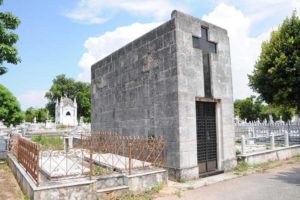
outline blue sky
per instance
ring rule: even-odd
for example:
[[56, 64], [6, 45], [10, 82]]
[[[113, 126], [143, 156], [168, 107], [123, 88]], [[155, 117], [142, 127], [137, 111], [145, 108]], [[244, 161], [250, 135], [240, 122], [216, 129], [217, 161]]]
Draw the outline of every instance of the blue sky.
[[43, 97], [45, 92], [49, 89], [55, 76], [59, 74], [64, 74], [77, 80], [90, 81], [89, 68], [91, 64], [163, 22], [169, 19], [172, 10], [177, 9], [216, 24], [227, 29], [229, 34], [231, 45], [231, 56], [233, 73], [234, 93], [234, 98], [245, 98], [252, 93], [248, 86], [247, 74], [253, 70], [253, 65], [260, 52], [260, 45], [263, 40], [267, 40], [271, 31], [276, 29], [285, 17], [291, 14], [294, 9], [300, 10], [300, 0], [242, 0], [238, 1], [232, 0], [183, 0], [179, 1], [165, 0], [108, 0], [53, 0], [49, 1], [33, 0], [22, 1], [18, 0], [4, 0], [4, 5], [0, 7], [1, 11], [10, 11], [20, 18], [22, 22], [16, 31], [20, 37], [17, 45], [22, 62], [15, 66], [9, 66], [9, 72], [0, 77], [0, 83], [7, 87], [19, 100], [24, 110], [29, 106], [42, 107], [46, 101]]

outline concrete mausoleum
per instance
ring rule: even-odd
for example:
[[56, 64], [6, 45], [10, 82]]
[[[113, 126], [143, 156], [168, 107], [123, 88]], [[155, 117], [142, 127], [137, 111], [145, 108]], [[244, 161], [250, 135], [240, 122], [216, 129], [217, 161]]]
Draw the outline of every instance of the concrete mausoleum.
[[55, 120], [56, 124], [66, 125], [67, 126], [77, 126], [77, 104], [76, 99], [75, 97], [73, 102], [69, 97], [63, 97], [59, 100], [61, 101], [56, 100], [55, 109]]
[[99, 61], [92, 66], [92, 131], [115, 131], [124, 135], [162, 136], [166, 143], [166, 164], [170, 178], [178, 180], [187, 180], [217, 173], [231, 168], [236, 165], [234, 142], [234, 129], [232, 83], [229, 40], [226, 30], [196, 18], [174, 10], [170, 20]]

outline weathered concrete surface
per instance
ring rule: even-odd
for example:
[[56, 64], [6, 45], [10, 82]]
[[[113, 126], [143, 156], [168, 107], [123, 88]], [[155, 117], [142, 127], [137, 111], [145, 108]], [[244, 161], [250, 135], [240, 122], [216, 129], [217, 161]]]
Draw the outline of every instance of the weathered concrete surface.
[[283, 160], [287, 159], [300, 154], [300, 145], [293, 145], [295, 146], [277, 148], [273, 150], [268, 150], [260, 152], [251, 153], [239, 156], [240, 158], [241, 159], [250, 164], [259, 164], [270, 161]]
[[93, 65], [91, 70], [92, 84], [92, 131], [115, 131], [124, 135], [163, 136], [166, 142], [166, 164], [171, 178], [179, 180], [193, 179], [198, 177], [196, 130], [196, 117], [195, 106], [196, 98], [204, 96], [204, 90], [202, 53], [200, 49], [193, 48], [192, 37], [199, 35], [202, 26], [209, 27], [209, 40], [217, 42], [217, 54], [212, 54], [210, 60], [211, 66], [212, 88], [213, 98], [219, 100], [217, 104], [217, 138], [218, 166], [219, 170], [232, 168], [236, 163], [234, 145], [233, 108], [231, 68], [229, 46], [229, 41], [226, 30], [174, 10], [171, 20], [151, 31], [108, 56]]
[[164, 185], [167, 185], [168, 179], [168, 174], [166, 170], [165, 170], [157, 169], [159, 170], [154, 170], [146, 172], [140, 171], [142, 172], [131, 175], [126, 176], [125, 180], [128, 186], [129, 186], [129, 190], [135, 192], [141, 192], [156, 186], [160, 183]]
[[167, 196], [155, 198], [158, 200], [200, 200], [198, 199], [205, 200], [295, 200], [300, 199], [300, 192], [299, 188], [300, 184], [300, 167], [299, 163], [295, 164], [290, 164], [284, 165], [279, 168], [272, 169], [265, 173], [255, 174], [250, 175], [222, 182], [192, 190], [181, 192], [174, 193]]
[[128, 190], [135, 192], [139, 192], [153, 187], [160, 183], [167, 184], [168, 174], [166, 170], [157, 168], [153, 168], [146, 170], [133, 170], [133, 175], [121, 174], [114, 174], [106, 176], [98, 177], [94, 176], [91, 181], [88, 177], [82, 178], [77, 178], [65, 179], [58, 181], [50, 181], [37, 186], [25, 171], [23, 167], [18, 163], [16, 159], [12, 154], [8, 154], [8, 162], [11, 169], [14, 175], [22, 190], [30, 199], [35, 200], [47, 200], [60, 199], [64, 200], [87, 199], [91, 200], [96, 199], [102, 195], [101, 193], [112, 192], [119, 190], [118, 187], [122, 187]]
[[47, 200], [60, 199], [64, 200], [85, 199], [90, 199], [92, 200], [97, 198], [95, 180], [75, 181], [65, 184], [55, 184], [47, 186], [41, 186], [37, 187], [36, 185], [26, 172], [24, 168], [19, 164], [14, 156], [8, 153], [8, 162], [11, 169], [14, 175], [22, 190], [30, 199], [35, 200]]

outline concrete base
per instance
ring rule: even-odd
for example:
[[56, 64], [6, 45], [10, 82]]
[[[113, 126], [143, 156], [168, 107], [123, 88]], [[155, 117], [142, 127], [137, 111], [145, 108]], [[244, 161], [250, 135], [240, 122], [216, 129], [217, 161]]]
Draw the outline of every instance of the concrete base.
[[57, 199], [66, 200], [85, 199], [94, 200], [106, 193], [125, 191], [139, 192], [153, 187], [160, 183], [167, 184], [168, 176], [166, 170], [157, 168], [154, 168], [146, 170], [133, 171], [132, 175], [122, 174], [115, 174], [108, 176], [102, 176], [89, 178], [90, 177], [80, 178], [72, 178], [59, 181], [52, 181], [44, 182], [37, 187], [36, 184], [26, 171], [18, 162], [16, 158], [10, 152], [8, 155], [8, 163], [16, 179], [22, 190], [30, 199], [37, 200], [50, 200]]
[[169, 183], [169, 187], [172, 187], [181, 190], [187, 190], [196, 189], [200, 187], [209, 185], [224, 181], [240, 177], [242, 175], [237, 175], [232, 172], [227, 172], [229, 173], [224, 173], [217, 175], [212, 176], [199, 179], [191, 181], [183, 182], [185, 183], [171, 182]]
[[129, 187], [129, 190], [133, 192], [139, 192], [144, 191], [151, 188], [156, 186], [159, 183], [163, 183], [161, 184], [167, 185], [168, 179], [167, 171], [165, 170], [156, 170], [154, 171], [149, 171], [138, 173], [131, 175], [126, 176], [125, 179], [126, 182]]
[[168, 171], [169, 179], [175, 181], [179, 181], [179, 182], [183, 181], [190, 180], [198, 179], [199, 177], [199, 173], [198, 166], [194, 166], [196, 167], [180, 169], [169, 168]]
[[250, 164], [259, 164], [264, 163], [269, 161], [282, 160], [287, 159], [300, 154], [300, 145], [294, 145], [294, 146], [278, 148], [273, 150], [268, 150], [266, 151], [253, 153], [249, 154], [239, 155], [238, 158]]
[[237, 166], [237, 160], [236, 158], [232, 158], [232, 159], [225, 160], [223, 161], [222, 170], [226, 171], [230, 171], [231, 170]]

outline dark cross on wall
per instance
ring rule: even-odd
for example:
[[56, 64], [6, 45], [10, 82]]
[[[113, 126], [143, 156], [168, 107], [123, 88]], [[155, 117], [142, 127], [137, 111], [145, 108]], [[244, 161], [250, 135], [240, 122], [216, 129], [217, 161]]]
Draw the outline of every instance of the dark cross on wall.
[[201, 27], [201, 38], [194, 36], [193, 37], [193, 47], [196, 48], [200, 49], [202, 50], [203, 62], [204, 82], [204, 89], [205, 97], [212, 97], [211, 84], [211, 76], [210, 57], [210, 53], [216, 53], [216, 45], [218, 45], [214, 42], [208, 41], [208, 28], [204, 27]]

